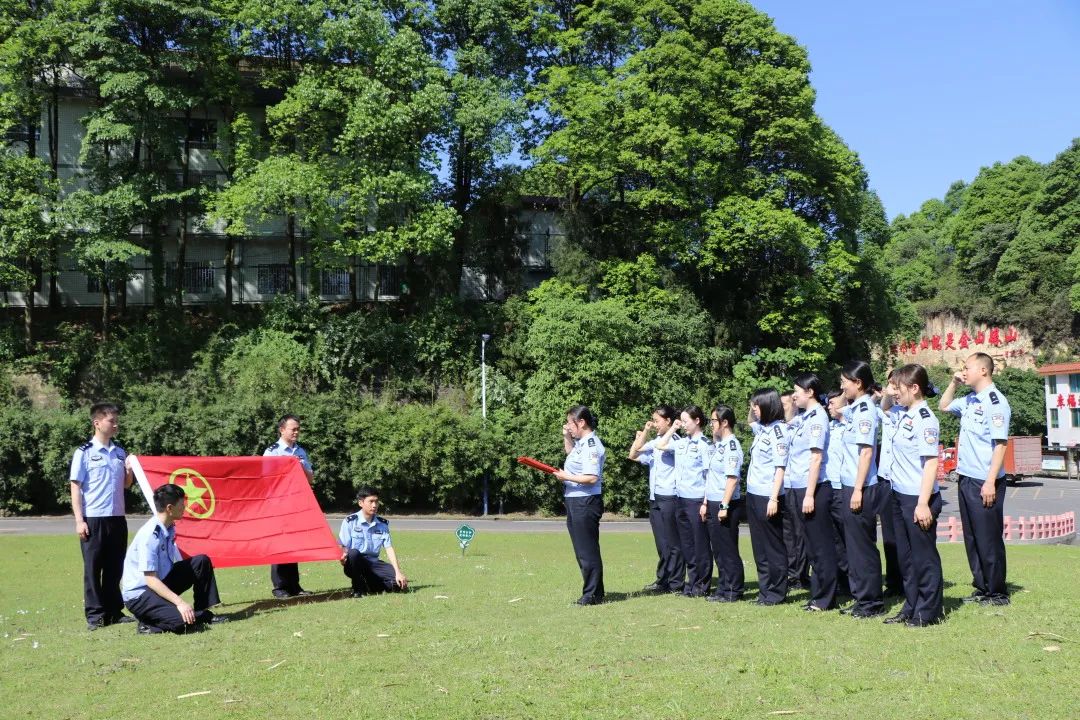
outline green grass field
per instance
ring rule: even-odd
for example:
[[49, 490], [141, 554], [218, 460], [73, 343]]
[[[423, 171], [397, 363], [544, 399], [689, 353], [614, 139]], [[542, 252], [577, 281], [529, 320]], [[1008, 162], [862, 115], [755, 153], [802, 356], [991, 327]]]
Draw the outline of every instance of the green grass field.
[[[67, 537], [0, 537], [1, 717], [8, 718], [495, 718], [768, 718], [1074, 718], [1080, 716], [1080, 547], [1009, 547], [1010, 579], [1017, 586], [1012, 607], [960, 606], [959, 599], [971, 591], [962, 545], [943, 545], [948, 621], [942, 626], [918, 630], [854, 620], [836, 613], [810, 616], [799, 609], [804, 592], [782, 607], [764, 608], [745, 603], [717, 606], [698, 600], [635, 594], [651, 578], [655, 553], [646, 534], [610, 534], [602, 537], [609, 602], [599, 607], [574, 607], [581, 583], [567, 536], [559, 534], [478, 534], [464, 560], [451, 534], [396, 533], [395, 544], [416, 590], [409, 594], [351, 600], [342, 595], [347, 583], [336, 563], [302, 565], [304, 586], [321, 594], [303, 604], [270, 601], [267, 567], [220, 570], [218, 586], [235, 621], [189, 636], [137, 636], [132, 624], [87, 633], [81, 612], [81, 562], [76, 541]], [[744, 561], [751, 557], [744, 538]]]

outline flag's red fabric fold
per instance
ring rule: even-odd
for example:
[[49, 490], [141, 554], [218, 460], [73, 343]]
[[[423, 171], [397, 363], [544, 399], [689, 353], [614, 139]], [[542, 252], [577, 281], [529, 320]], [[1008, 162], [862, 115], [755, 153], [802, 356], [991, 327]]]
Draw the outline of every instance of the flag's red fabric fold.
[[138, 456], [136, 471], [140, 486], [148, 496], [161, 485], [170, 482], [183, 488], [187, 496], [187, 507], [183, 517], [177, 524], [177, 545], [185, 557], [206, 553], [216, 567], [227, 567], [339, 559], [340, 549], [316, 500], [299, 461], [293, 457], [155, 457]]

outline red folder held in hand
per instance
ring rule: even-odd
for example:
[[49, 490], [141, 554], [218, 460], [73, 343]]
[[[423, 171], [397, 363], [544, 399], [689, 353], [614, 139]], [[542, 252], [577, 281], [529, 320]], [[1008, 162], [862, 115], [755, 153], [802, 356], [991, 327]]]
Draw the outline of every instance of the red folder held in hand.
[[546, 473], [551, 474], [557, 473], [557, 468], [551, 466], [526, 456], [519, 456], [516, 461], [521, 464]]

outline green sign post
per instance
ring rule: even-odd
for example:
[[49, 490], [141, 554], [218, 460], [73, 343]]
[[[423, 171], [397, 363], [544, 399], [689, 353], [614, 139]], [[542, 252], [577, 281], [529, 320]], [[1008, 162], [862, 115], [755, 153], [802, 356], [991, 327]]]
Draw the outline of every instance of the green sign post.
[[461, 525], [456, 531], [456, 536], [458, 539], [460, 548], [461, 548], [463, 558], [467, 548], [475, 534], [475, 530], [468, 525]]

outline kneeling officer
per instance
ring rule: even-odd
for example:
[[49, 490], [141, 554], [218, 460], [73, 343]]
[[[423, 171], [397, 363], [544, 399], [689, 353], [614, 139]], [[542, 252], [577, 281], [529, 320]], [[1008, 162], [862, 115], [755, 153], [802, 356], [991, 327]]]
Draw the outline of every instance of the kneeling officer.
[[[338, 538], [342, 551], [340, 561], [346, 574], [352, 581], [352, 597], [360, 597], [366, 594], [408, 589], [408, 580], [401, 570], [391, 540], [388, 521], [377, 515], [379, 500], [377, 492], [369, 487], [360, 487], [356, 498], [361, 511], [348, 516], [343, 520]], [[380, 549], [385, 547], [388, 563], [379, 559]]]

